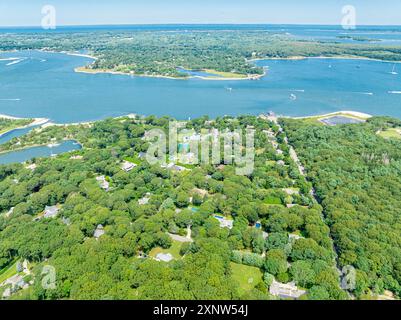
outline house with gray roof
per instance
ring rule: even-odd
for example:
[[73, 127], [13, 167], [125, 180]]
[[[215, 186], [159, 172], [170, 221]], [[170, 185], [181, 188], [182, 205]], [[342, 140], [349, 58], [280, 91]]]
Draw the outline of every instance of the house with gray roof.
[[285, 299], [298, 299], [305, 294], [307, 294], [305, 290], [298, 289], [298, 287], [292, 282], [293, 283], [288, 283], [286, 284], [280, 283], [274, 280], [269, 289], [270, 294]]
[[173, 260], [173, 256], [169, 253], [165, 254], [164, 253], [161, 253], [157, 254], [155, 259], [156, 261], [169, 262]]
[[60, 210], [58, 206], [47, 206], [45, 207], [44, 216], [42, 217], [47, 218], [52, 218], [56, 217], [59, 211]]
[[103, 225], [99, 224], [97, 227], [97, 228], [94, 232], [94, 236], [97, 240], [98, 239], [105, 234], [105, 231]]
[[227, 219], [224, 217], [217, 215], [212, 216], [219, 221], [221, 229], [222, 228], [227, 228], [232, 229], [234, 221], [232, 220]]

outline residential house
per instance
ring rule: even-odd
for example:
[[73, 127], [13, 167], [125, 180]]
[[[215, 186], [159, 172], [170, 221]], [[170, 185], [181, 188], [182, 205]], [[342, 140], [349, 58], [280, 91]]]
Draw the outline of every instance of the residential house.
[[99, 224], [96, 229], [94, 233], [94, 237], [97, 239], [98, 239], [105, 234], [105, 231], [103, 225]]
[[232, 229], [234, 221], [232, 220], [227, 219], [221, 216], [215, 215], [214, 214], [214, 218], [218, 220], [221, 228], [227, 228]]
[[158, 255], [157, 253], [155, 260], [158, 261], [169, 262], [173, 260], [173, 256], [169, 253], [165, 254], [163, 253], [159, 253]]
[[106, 180], [105, 176], [98, 176], [100, 177], [96, 177], [96, 180], [100, 183], [100, 187], [106, 191], [109, 191], [110, 185], [108, 181]]
[[43, 217], [46, 218], [52, 218], [56, 217], [59, 211], [60, 210], [58, 206], [46, 206], [45, 208]]
[[280, 283], [274, 280], [272, 284], [271, 285], [269, 290], [271, 295], [277, 296], [284, 299], [299, 299], [302, 295], [306, 294], [306, 290], [300, 290], [293, 282], [291, 283], [286, 284]]
[[127, 161], [124, 161], [122, 165], [122, 169], [126, 172], [128, 172], [132, 170], [136, 167], [137, 167], [137, 164]]

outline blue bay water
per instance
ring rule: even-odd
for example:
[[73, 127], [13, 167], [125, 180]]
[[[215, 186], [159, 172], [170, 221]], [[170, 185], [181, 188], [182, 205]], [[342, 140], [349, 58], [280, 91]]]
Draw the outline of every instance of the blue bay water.
[[[92, 59], [57, 53], [49, 53], [34, 51], [0, 53], [0, 113], [21, 117], [44, 117], [59, 123], [68, 123], [102, 119], [132, 113], [161, 116], [168, 115], [181, 119], [193, 118], [204, 115], [212, 117], [225, 115], [256, 114], [270, 111], [289, 116], [302, 116], [332, 112], [342, 110], [352, 110], [377, 115], [387, 115], [401, 118], [401, 75], [401, 64], [364, 60], [312, 59], [291, 61], [283, 60], [272, 60], [256, 61], [257, 64], [268, 68], [268, 74], [259, 81], [206, 81], [198, 79], [186, 80], [177, 80], [106, 74], [86, 74], [74, 72], [74, 68], [91, 63]], [[400, 74], [391, 74], [394, 68]], [[7, 58], [14, 58], [18, 60], [3, 60]]]
[[24, 150], [13, 151], [6, 153], [0, 154], [0, 165], [5, 164], [23, 162], [27, 161], [33, 158], [45, 157], [49, 157], [53, 155], [57, 155], [76, 150], [80, 150], [82, 147], [74, 141], [70, 140], [64, 142], [57, 146], [52, 147], [46, 146], [40, 146], [23, 149]]

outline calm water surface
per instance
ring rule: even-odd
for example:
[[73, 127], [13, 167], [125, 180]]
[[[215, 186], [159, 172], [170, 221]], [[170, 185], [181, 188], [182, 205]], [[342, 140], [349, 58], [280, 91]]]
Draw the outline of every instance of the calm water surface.
[[273, 60], [258, 61], [257, 64], [268, 68], [268, 75], [258, 81], [206, 81], [198, 79], [187, 80], [174, 80], [158, 78], [134, 77], [122, 75], [75, 73], [73, 68], [91, 63], [92, 59], [56, 53], [48, 53], [33, 51], [0, 54], [0, 114], [6, 114], [22, 117], [45, 117], [59, 123], [68, 123], [93, 120], [133, 113], [148, 115], [170, 115], [179, 119], [193, 118], [207, 114], [211, 117], [226, 115], [255, 114], [270, 111], [289, 116], [301, 116], [326, 113], [341, 110], [353, 110], [376, 115], [388, 115], [401, 118], [401, 64], [362, 60], [314, 59], [295, 61]]
[[82, 147], [74, 141], [70, 140], [71, 141], [65, 141], [59, 145], [53, 147], [45, 146], [33, 147], [17, 151], [7, 152], [9, 153], [0, 154], [0, 164], [8, 164], [13, 163], [24, 162], [29, 160], [33, 158], [45, 157], [49, 157], [68, 152], [76, 150], [80, 150]]

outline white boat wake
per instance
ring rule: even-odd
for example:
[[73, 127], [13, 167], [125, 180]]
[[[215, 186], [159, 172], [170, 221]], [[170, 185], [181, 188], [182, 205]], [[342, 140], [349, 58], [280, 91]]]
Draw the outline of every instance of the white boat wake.
[[14, 57], [12, 58], [0, 58], [0, 61], [10, 61], [19, 60], [22, 58], [18, 58]]
[[366, 95], [373, 96], [374, 94], [375, 93], [367, 92], [355, 92], [358, 94]]
[[388, 91], [389, 94], [401, 94], [401, 91]]
[[18, 98], [16, 99], [0, 99], [0, 101], [20, 101], [22, 100]]
[[17, 60], [15, 59], [11, 62], [6, 64], [6, 66], [9, 66], [17, 64], [27, 59], [25, 58], [20, 58]]

